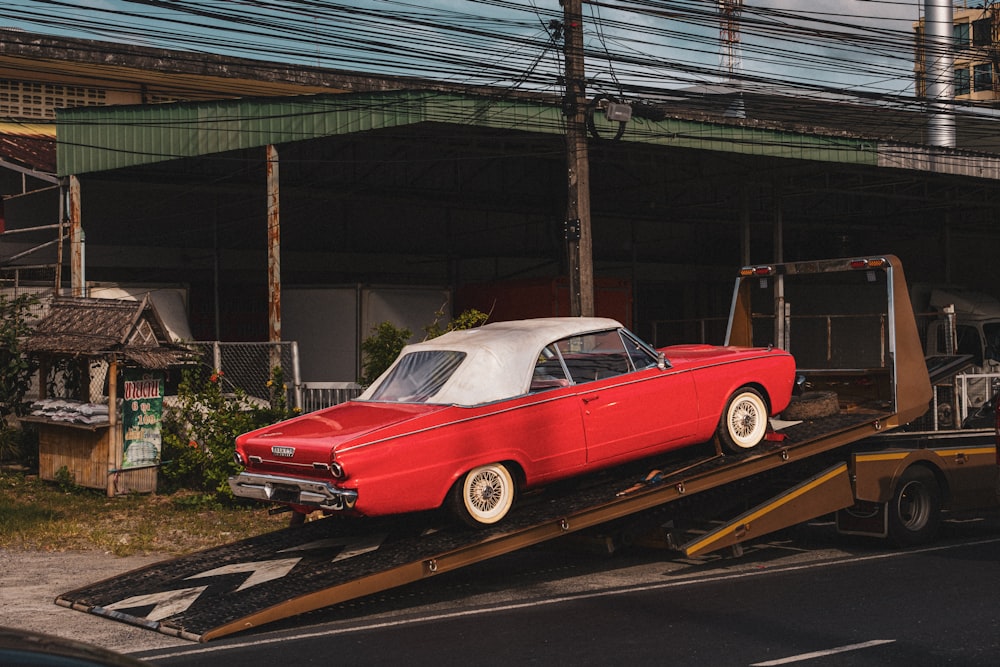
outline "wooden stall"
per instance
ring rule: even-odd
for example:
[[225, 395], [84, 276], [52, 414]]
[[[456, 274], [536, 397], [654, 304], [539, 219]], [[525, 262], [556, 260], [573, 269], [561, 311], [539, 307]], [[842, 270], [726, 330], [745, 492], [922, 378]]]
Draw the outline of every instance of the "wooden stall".
[[134, 492], [156, 492], [159, 457], [159, 429], [149, 429], [151, 442], [139, 441], [134, 454], [127, 451], [122, 420], [124, 398], [137, 407], [159, 398], [162, 402], [163, 382], [150, 379], [126, 382], [124, 393], [122, 379], [126, 372], [149, 378], [188, 358], [187, 350], [170, 342], [167, 330], [148, 297], [140, 301], [77, 298], [53, 300], [49, 314], [38, 322], [24, 349], [39, 362], [38, 398], [22, 421], [37, 425], [39, 437], [39, 475], [43, 480], [60, 481], [66, 477], [81, 486], [105, 490], [109, 496]]

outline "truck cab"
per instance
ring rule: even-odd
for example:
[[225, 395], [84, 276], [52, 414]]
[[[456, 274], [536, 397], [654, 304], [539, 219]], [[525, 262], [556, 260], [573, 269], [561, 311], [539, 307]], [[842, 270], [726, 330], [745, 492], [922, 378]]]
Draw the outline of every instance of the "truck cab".
[[[961, 423], [972, 414], [987, 411], [1000, 383], [1000, 301], [990, 295], [963, 287], [916, 284], [911, 291], [911, 299], [916, 310], [919, 328], [929, 369], [950, 364], [953, 368], [954, 380], [949, 380], [952, 387], [935, 401], [938, 408], [938, 421], [946, 427]], [[945, 382], [935, 380], [935, 386], [944, 386]]]
[[970, 355], [972, 363], [980, 372], [989, 373], [1000, 371], [1000, 301], [987, 294], [959, 288], [934, 289], [929, 293], [928, 306], [940, 315], [927, 324], [925, 353], [929, 356], [947, 354]]

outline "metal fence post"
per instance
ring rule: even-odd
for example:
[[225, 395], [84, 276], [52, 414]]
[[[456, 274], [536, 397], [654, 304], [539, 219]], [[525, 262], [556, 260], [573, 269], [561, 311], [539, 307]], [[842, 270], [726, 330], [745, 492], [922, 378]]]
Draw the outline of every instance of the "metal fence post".
[[297, 341], [290, 342], [292, 361], [293, 385], [293, 392], [294, 408], [302, 409], [302, 391], [300, 369], [300, 361]]

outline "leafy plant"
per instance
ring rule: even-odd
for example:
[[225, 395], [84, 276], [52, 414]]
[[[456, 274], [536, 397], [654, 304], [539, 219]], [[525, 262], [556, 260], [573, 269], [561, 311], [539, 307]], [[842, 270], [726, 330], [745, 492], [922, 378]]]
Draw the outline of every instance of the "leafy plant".
[[30, 470], [37, 470], [39, 453], [37, 428], [32, 425], [22, 423], [20, 428], [8, 427], [0, 427], [0, 461], [17, 463]]
[[9, 427], [8, 416], [23, 414], [25, 394], [30, 387], [32, 376], [37, 366], [23, 351], [23, 341], [33, 330], [30, 311], [37, 303], [37, 298], [32, 295], [24, 294], [11, 299], [0, 294], [0, 429], [5, 429]]
[[443, 328], [439, 324], [440, 320], [444, 314], [443, 308], [436, 312], [434, 323], [423, 328], [426, 334], [425, 340], [430, 340], [451, 331], [475, 328], [485, 323], [488, 319], [489, 315], [476, 309], [471, 309], [464, 311], [453, 319]]
[[24, 398], [31, 384], [31, 379], [37, 364], [23, 352], [23, 341], [33, 331], [31, 309], [39, 303], [34, 295], [21, 295], [12, 299], [0, 294], [0, 461], [15, 461], [29, 466], [37, 461], [37, 434], [33, 431], [25, 432], [11, 424], [10, 417], [24, 414], [26, 404]]
[[[371, 335], [362, 341], [361, 348], [363, 355], [363, 374], [358, 383], [368, 386], [391, 366], [413, 334], [409, 329], [398, 327], [387, 321], [385, 321], [373, 327]], [[450, 331], [474, 328], [486, 322], [488, 315], [475, 309], [465, 311], [453, 319], [446, 325], [442, 327], [440, 321], [444, 314], [443, 307], [435, 313], [435, 320], [429, 325], [424, 327], [425, 340], [433, 339]]]
[[55, 471], [54, 476], [54, 480], [59, 488], [64, 492], [69, 492], [74, 491], [77, 487], [75, 475], [64, 465]]
[[233, 459], [234, 441], [238, 435], [290, 417], [292, 412], [288, 410], [285, 387], [280, 369], [274, 369], [269, 385], [272, 389], [270, 403], [260, 403], [241, 390], [226, 391], [223, 371], [208, 372], [203, 369], [185, 370], [178, 388], [178, 407], [165, 411], [163, 427], [163, 443], [161, 473], [168, 489], [185, 488], [210, 494], [219, 499], [230, 500], [233, 496], [227, 480], [240, 469]]
[[392, 364], [411, 337], [412, 333], [409, 329], [398, 327], [387, 321], [385, 321], [373, 327], [371, 335], [362, 341], [361, 346], [363, 357], [362, 377], [358, 380], [361, 385], [369, 385], [383, 373]]

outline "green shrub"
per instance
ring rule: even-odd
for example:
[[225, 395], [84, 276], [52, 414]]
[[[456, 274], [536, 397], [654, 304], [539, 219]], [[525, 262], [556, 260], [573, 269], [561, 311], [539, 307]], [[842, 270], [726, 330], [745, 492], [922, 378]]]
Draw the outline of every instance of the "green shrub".
[[[363, 355], [363, 374], [358, 383], [364, 386], [369, 385], [391, 366], [413, 334], [409, 329], [398, 327], [387, 321], [372, 327], [372, 335], [362, 341], [361, 348]], [[432, 339], [450, 331], [474, 328], [486, 322], [489, 315], [475, 309], [470, 309], [460, 314], [443, 327], [439, 323], [445, 311], [440, 310], [435, 313], [435, 320], [429, 325], [424, 327], [425, 335], [424, 340]]]
[[440, 318], [443, 317], [443, 310], [435, 313], [436, 317], [434, 321], [431, 325], [424, 327], [426, 335], [425, 340], [432, 339], [451, 331], [469, 329], [478, 327], [485, 323], [488, 319], [489, 315], [476, 309], [471, 309], [464, 311], [453, 319], [443, 328], [439, 324]]
[[384, 321], [372, 328], [373, 333], [360, 344], [363, 357], [362, 370], [363, 374], [358, 383], [364, 386], [369, 385], [383, 373], [393, 362], [410, 339], [412, 333], [409, 329], [397, 327], [388, 321]]
[[286, 391], [280, 369], [275, 369], [268, 384], [272, 390], [270, 403], [248, 397], [240, 388], [228, 390], [222, 371], [209, 372], [198, 369], [184, 371], [178, 390], [178, 405], [176, 409], [165, 410], [164, 416], [160, 474], [167, 492], [183, 488], [202, 492], [227, 501], [233, 498], [227, 479], [240, 470], [233, 457], [236, 437], [244, 433], [286, 419], [294, 414], [287, 409]]
[[32, 295], [22, 295], [11, 299], [0, 294], [0, 428], [8, 428], [8, 418], [12, 415], [20, 415], [24, 413], [24, 397], [31, 384], [31, 378], [37, 365], [23, 352], [23, 341], [33, 330], [30, 309], [37, 304], [37, 299]]
[[74, 491], [77, 487], [75, 475], [64, 465], [57, 469], [54, 474], [54, 480], [58, 487], [64, 492], [69, 492]]
[[0, 428], [0, 462], [18, 464], [30, 470], [37, 470], [39, 453], [37, 428], [30, 424], [23, 424], [18, 428], [6, 426]]
[[29, 467], [37, 467], [37, 435], [34, 430], [24, 431], [12, 423], [11, 417], [24, 415], [26, 404], [24, 396], [31, 384], [31, 378], [37, 367], [36, 362], [23, 353], [23, 341], [33, 331], [31, 309], [39, 303], [34, 295], [22, 295], [12, 299], [0, 294], [0, 461], [16, 462]]

